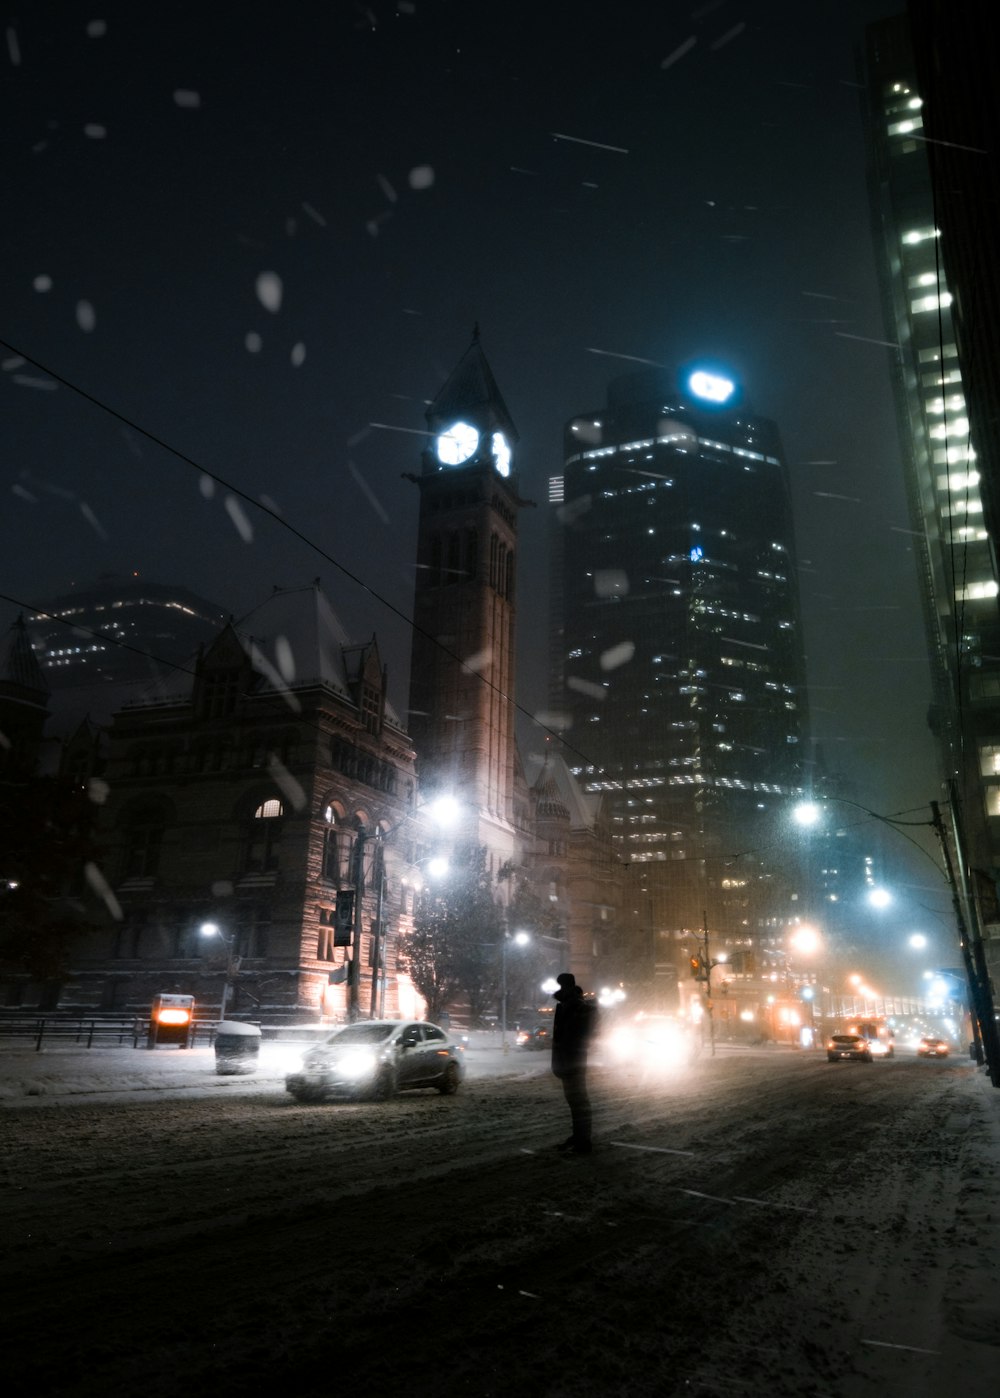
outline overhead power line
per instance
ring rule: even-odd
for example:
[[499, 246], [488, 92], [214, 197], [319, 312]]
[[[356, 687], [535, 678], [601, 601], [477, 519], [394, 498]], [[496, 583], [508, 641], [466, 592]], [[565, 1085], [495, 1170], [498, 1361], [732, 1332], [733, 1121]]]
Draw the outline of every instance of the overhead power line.
[[[557, 732], [546, 725], [478, 670], [470, 668], [465, 660], [436, 637], [424, 629], [374, 588], [272, 508], [112, 406], [57, 372], [21, 348], [0, 337], [0, 344], [84, 400], [139, 434], [201, 475], [210, 479], [281, 526], [403, 622], [504, 700], [510, 702], [516, 710], [587, 765], [592, 765], [592, 760]], [[118, 644], [117, 639], [95, 631], [101, 639]]]

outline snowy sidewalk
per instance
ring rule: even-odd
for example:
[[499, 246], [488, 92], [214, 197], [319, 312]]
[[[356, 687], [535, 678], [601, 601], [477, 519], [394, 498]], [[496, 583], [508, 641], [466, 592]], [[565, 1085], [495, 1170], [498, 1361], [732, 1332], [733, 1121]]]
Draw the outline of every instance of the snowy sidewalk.
[[284, 1074], [301, 1060], [302, 1046], [263, 1045], [256, 1071], [247, 1075], [223, 1075], [217, 1074], [214, 1049], [206, 1047], [183, 1049], [168, 1047], [153, 1049], [125, 1047], [46, 1047], [37, 1052], [28, 1048], [0, 1047], [0, 1105], [10, 1106], [27, 1098], [53, 1100], [97, 1095], [104, 1099], [141, 1093], [172, 1093], [191, 1090], [217, 1091], [235, 1086], [283, 1086]]
[[[203, 1046], [184, 1050], [173, 1046], [160, 1048], [45, 1046], [40, 1052], [29, 1046], [0, 1045], [0, 1107], [24, 1104], [27, 1098], [48, 1101], [97, 1097], [104, 1101], [119, 1098], [133, 1100], [139, 1094], [209, 1093], [214, 1095], [284, 1088], [285, 1074], [299, 1068], [306, 1047], [304, 1043], [263, 1041], [254, 1071], [246, 1074], [218, 1074], [214, 1049]], [[468, 1057], [470, 1069], [490, 1074], [524, 1068], [524, 1055], [504, 1054], [498, 1043], [469, 1044]]]

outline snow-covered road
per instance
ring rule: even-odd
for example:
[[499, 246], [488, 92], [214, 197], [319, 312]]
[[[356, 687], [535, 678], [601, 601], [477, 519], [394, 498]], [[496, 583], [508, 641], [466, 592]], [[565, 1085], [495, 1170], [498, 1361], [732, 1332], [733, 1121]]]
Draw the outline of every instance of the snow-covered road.
[[236, 1395], [279, 1388], [302, 1397], [348, 1387], [375, 1395], [432, 1387], [436, 1394], [559, 1398], [685, 1394], [825, 1398], [994, 1398], [1000, 1357], [1000, 1097], [967, 1061], [827, 1065], [824, 1057], [763, 1050], [706, 1058], [682, 1076], [646, 1084], [599, 1069], [593, 1073], [598, 1147], [591, 1159], [566, 1159], [551, 1148], [566, 1133], [566, 1107], [542, 1057], [470, 1053], [471, 1079], [454, 1099], [423, 1092], [380, 1104], [297, 1105], [283, 1093], [278, 1069], [253, 1080], [215, 1078], [212, 1061], [133, 1066], [146, 1085], [73, 1080], [82, 1091], [60, 1092], [50, 1069], [41, 1092], [7, 1093], [0, 1119], [3, 1143], [6, 1319], [16, 1340], [6, 1353], [18, 1394]]

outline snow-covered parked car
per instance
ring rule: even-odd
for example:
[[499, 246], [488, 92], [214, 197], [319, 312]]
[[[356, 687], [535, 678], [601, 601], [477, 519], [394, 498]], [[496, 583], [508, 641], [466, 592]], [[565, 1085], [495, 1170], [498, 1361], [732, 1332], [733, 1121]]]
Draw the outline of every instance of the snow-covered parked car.
[[402, 1090], [433, 1087], [446, 1096], [456, 1092], [465, 1075], [464, 1046], [438, 1026], [426, 1022], [381, 1020], [358, 1022], [336, 1030], [326, 1040], [305, 1052], [300, 1070], [286, 1076], [286, 1090], [300, 1102], [318, 1101], [330, 1098], [387, 1098]]

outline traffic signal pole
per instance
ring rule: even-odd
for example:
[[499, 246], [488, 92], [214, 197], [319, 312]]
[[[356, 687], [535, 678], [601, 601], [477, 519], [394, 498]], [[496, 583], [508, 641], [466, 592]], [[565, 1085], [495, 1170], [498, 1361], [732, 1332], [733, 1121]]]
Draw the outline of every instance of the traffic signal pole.
[[709, 1029], [711, 1056], [715, 1056], [716, 1050], [714, 1028], [714, 1010], [712, 998], [711, 979], [711, 973], [714, 963], [710, 960], [709, 935], [707, 920], [707, 912], [703, 910], [703, 932], [702, 939], [703, 955], [700, 979], [705, 983], [705, 1007], [709, 1023]]
[[367, 834], [364, 828], [359, 826], [356, 834], [353, 853], [354, 857], [354, 916], [351, 955], [348, 965], [348, 1023], [354, 1023], [360, 1018], [361, 948], [362, 944], [362, 911], [364, 888], [364, 852]]

